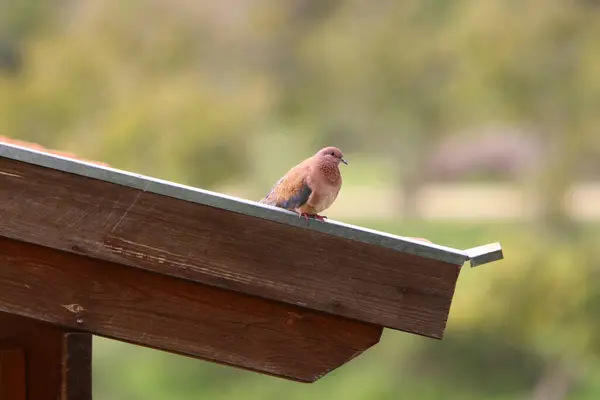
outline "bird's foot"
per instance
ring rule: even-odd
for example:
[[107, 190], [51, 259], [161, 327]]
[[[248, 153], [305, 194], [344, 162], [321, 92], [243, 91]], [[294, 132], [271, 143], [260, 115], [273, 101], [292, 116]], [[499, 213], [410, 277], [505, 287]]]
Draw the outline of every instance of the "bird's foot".
[[320, 221], [324, 222], [327, 217], [316, 214], [299, 213], [299, 218], [304, 217], [307, 221], [310, 217], [312, 219], [316, 219]]

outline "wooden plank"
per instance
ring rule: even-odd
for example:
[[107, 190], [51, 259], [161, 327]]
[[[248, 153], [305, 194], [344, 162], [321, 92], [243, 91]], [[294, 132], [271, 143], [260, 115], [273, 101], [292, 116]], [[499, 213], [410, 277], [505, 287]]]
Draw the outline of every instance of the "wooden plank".
[[0, 310], [115, 339], [301, 381], [311, 382], [351, 359], [380, 340], [381, 327], [266, 300], [137, 269], [0, 237]]
[[442, 338], [458, 274], [458, 266], [364, 243], [185, 201], [7, 159], [0, 158], [0, 202], [2, 223], [0, 235], [103, 259], [265, 298], [273, 299], [371, 323], [435, 338]]
[[0, 400], [27, 400], [26, 393], [26, 372], [25, 357], [23, 349], [19, 346], [12, 344], [0, 343]]
[[[18, 366], [18, 372], [8, 379], [3, 373], [4, 382], [19, 382], [17, 386], [9, 384], [8, 388], [14, 390], [4, 399], [9, 400], [91, 400], [91, 334], [71, 334], [57, 327], [17, 315], [13, 315], [0, 312], [0, 341], [5, 345], [21, 350], [20, 359], [13, 358], [14, 366]], [[0, 299], [4, 299], [5, 293], [1, 292]], [[23, 390], [26, 381], [26, 397]]]

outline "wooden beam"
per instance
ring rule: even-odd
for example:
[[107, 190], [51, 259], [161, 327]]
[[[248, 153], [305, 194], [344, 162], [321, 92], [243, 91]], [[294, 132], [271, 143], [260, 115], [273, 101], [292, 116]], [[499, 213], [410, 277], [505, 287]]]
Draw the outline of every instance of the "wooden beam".
[[91, 335], [82, 333], [71, 333], [56, 327], [27, 318], [0, 312], [0, 400], [91, 400]]
[[332, 314], [435, 338], [442, 339], [458, 275], [458, 265], [350, 239], [162, 195], [0, 157], [0, 190], [1, 218], [0, 235], [92, 257], [127, 265], [221, 288], [310, 308]]
[[382, 331], [381, 327], [262, 299], [116, 264], [0, 237], [0, 310], [99, 335], [136, 344], [213, 361], [295, 380], [311, 382], [348, 361], [378, 342]]

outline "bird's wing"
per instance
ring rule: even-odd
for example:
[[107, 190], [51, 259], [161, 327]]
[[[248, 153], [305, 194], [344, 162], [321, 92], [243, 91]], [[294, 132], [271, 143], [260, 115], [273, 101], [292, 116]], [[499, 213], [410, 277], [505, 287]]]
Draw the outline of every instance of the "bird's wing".
[[275, 183], [268, 194], [259, 202], [287, 209], [293, 210], [301, 206], [307, 202], [312, 192], [312, 190], [307, 181], [307, 171], [304, 166], [300, 165], [290, 171]]

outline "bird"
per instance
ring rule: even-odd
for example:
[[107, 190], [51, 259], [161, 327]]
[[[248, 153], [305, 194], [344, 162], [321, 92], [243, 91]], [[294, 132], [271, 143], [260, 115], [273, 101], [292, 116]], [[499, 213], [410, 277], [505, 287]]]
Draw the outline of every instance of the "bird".
[[258, 202], [265, 204], [289, 210], [297, 213], [299, 217], [312, 218], [323, 222], [327, 217], [319, 214], [331, 206], [339, 194], [342, 184], [342, 178], [339, 166], [340, 162], [348, 165], [341, 150], [337, 147], [329, 146], [322, 149], [292, 168], [276, 182], [265, 197]]

